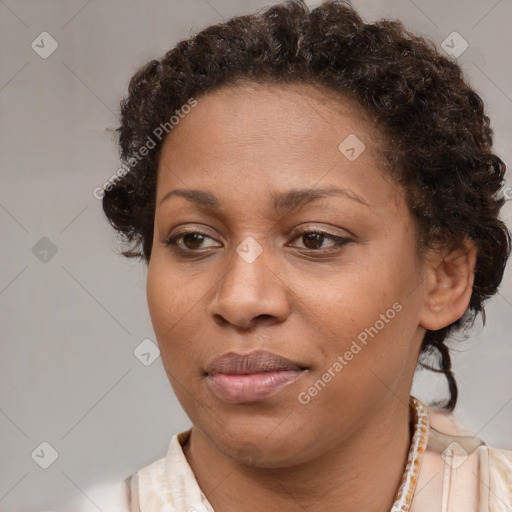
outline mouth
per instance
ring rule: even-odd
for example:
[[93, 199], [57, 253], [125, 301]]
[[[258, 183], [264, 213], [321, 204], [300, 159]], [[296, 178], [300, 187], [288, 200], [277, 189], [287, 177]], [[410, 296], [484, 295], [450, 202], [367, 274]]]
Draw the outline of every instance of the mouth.
[[297, 380], [308, 369], [292, 361], [276, 354], [266, 351], [257, 351], [244, 355], [230, 352], [213, 360], [207, 367], [205, 373], [210, 390], [221, 400], [231, 403], [244, 403], [257, 402], [271, 397], [278, 393], [285, 387]]

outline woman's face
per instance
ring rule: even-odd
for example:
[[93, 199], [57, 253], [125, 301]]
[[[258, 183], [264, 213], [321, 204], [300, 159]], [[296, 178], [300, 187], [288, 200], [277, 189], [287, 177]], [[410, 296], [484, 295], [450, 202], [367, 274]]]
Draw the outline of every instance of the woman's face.
[[413, 224], [401, 190], [383, 171], [374, 127], [356, 106], [306, 85], [244, 86], [222, 89], [201, 97], [165, 140], [159, 162], [154, 237], [147, 284], [148, 305], [165, 370], [179, 400], [194, 425], [221, 453], [240, 461], [270, 466], [289, 465], [305, 461], [366, 430], [383, 410], [405, 411], [424, 328], [420, 325], [424, 271], [416, 257]]

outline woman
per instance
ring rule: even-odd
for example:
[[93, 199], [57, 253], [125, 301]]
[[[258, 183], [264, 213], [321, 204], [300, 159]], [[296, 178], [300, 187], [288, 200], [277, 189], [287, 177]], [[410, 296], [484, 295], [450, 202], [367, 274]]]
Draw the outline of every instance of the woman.
[[[480, 98], [468, 85], [455, 61], [438, 53], [433, 44], [406, 31], [398, 20], [365, 24], [351, 6], [331, 0], [311, 11], [299, 0], [210, 27], [141, 68], [131, 80], [118, 131], [125, 171], [105, 192], [103, 206], [108, 219], [129, 245], [123, 254], [142, 258], [148, 265], [147, 296], [152, 321], [167, 376], [193, 427], [172, 437], [168, 455], [128, 478], [113, 509], [152, 511], [306, 511], [335, 510], [402, 511], [503, 511], [512, 509], [512, 452], [494, 448], [458, 429], [451, 414], [458, 397], [446, 342], [450, 334], [471, 323], [499, 286], [510, 251], [510, 233], [499, 218], [506, 165], [492, 150], [492, 132]], [[449, 384], [449, 400], [430, 409], [409, 394], [418, 362], [444, 374]]]

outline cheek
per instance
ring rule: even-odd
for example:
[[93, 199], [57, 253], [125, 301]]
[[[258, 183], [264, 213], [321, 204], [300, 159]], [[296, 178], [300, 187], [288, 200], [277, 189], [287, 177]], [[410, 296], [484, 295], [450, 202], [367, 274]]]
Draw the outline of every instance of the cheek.
[[371, 325], [397, 301], [403, 296], [402, 286], [397, 276], [389, 275], [388, 269], [365, 268], [360, 265], [341, 268], [320, 281], [306, 280], [303, 276], [295, 281], [295, 295], [301, 299], [296, 303], [302, 306], [312, 321], [331, 329], [333, 335], [338, 334], [344, 338], [356, 334], [358, 330]]
[[340, 269], [327, 280], [323, 278], [315, 287], [311, 280], [300, 287], [296, 294], [301, 296], [301, 306], [310, 326], [316, 333], [318, 342], [317, 350], [327, 368], [333, 364], [338, 356], [347, 354], [348, 363], [344, 374], [357, 376], [362, 371], [369, 375], [368, 369], [373, 368], [384, 376], [400, 371], [411, 350], [411, 342], [417, 326], [415, 320], [418, 305], [411, 291], [414, 287], [415, 266], [412, 258], [403, 253], [399, 262], [397, 254], [387, 255], [381, 253], [374, 257], [358, 261], [357, 265], [346, 266]]
[[168, 261], [165, 254], [155, 253], [150, 262], [148, 269], [146, 290], [149, 313], [160, 351], [162, 363], [175, 391], [177, 396], [181, 397], [183, 390], [197, 382], [202, 378], [201, 362], [205, 345], [203, 340], [208, 339], [208, 320], [205, 313], [207, 302], [211, 297], [214, 281], [210, 282], [205, 274], [200, 277], [185, 272]]
[[153, 255], [148, 267], [146, 294], [149, 310], [156, 334], [168, 331], [174, 326], [179, 327], [188, 315], [193, 315], [194, 311], [206, 291], [204, 281], [198, 280], [184, 274], [179, 267], [167, 260], [165, 254], [160, 250]]
[[155, 333], [159, 337], [160, 333], [170, 329], [173, 324], [173, 318], [178, 312], [174, 304], [176, 297], [172, 290], [170, 279], [161, 270], [157, 262], [151, 260], [148, 270], [146, 291], [149, 311]]
[[198, 300], [194, 295], [193, 288], [186, 287], [177, 281], [177, 273], [169, 271], [168, 266], [161, 263], [158, 258], [151, 260], [148, 268], [147, 283], [146, 289], [148, 306], [152, 324], [161, 353], [162, 360], [166, 368], [171, 362], [186, 357], [184, 353], [190, 345], [187, 341], [191, 335], [193, 327], [194, 306]]

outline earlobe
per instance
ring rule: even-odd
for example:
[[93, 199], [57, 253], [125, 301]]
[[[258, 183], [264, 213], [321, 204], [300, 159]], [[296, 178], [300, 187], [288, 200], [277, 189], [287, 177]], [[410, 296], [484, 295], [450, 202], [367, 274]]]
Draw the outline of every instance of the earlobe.
[[432, 251], [426, 259], [425, 267], [426, 277], [424, 281], [424, 301], [419, 320], [419, 324], [427, 330], [437, 330], [447, 326], [459, 319], [465, 312], [469, 304], [473, 287], [477, 253], [476, 245], [472, 240], [466, 239], [465, 243], [453, 249], [444, 249]]

